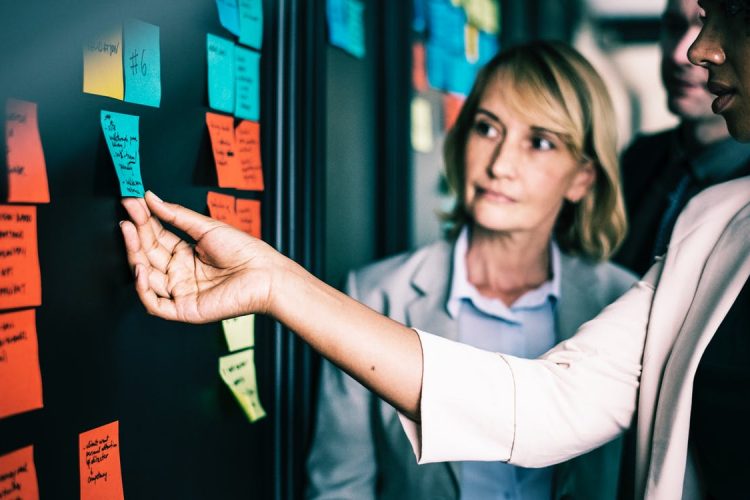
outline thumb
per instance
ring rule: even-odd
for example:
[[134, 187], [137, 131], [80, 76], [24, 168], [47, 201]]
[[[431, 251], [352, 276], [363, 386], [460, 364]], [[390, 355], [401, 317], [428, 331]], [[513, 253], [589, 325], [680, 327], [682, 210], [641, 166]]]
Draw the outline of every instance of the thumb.
[[151, 191], [147, 191], [145, 198], [147, 204], [152, 214], [189, 235], [193, 240], [198, 241], [210, 230], [222, 225], [222, 223], [177, 204], [164, 202]]

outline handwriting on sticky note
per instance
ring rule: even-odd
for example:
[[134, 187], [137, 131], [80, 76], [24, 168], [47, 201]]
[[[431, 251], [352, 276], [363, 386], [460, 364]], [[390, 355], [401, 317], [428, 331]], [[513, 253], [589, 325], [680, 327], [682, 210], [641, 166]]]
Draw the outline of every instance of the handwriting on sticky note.
[[0, 205], [0, 310], [41, 305], [41, 277], [39, 265], [37, 238], [37, 212], [35, 206], [14, 206]]
[[140, 168], [139, 137], [139, 116], [134, 116], [102, 110], [101, 115], [101, 125], [104, 135], [120, 185], [121, 196], [136, 197], [144, 197], [144, 191]]
[[42, 394], [42, 382], [39, 364], [35, 314], [34, 308], [22, 311], [4, 314], [0, 314], [0, 378], [3, 382], [0, 386], [0, 418], [43, 407]]
[[241, 177], [239, 185], [234, 186], [239, 189], [262, 191], [264, 187], [260, 142], [260, 123], [242, 120], [235, 130], [235, 138], [237, 151], [237, 155]]
[[222, 326], [229, 350], [232, 352], [242, 349], [254, 347], [254, 315], [247, 315], [228, 319], [222, 321]]
[[235, 209], [236, 200], [233, 196], [209, 191], [207, 195], [207, 201], [210, 217], [235, 227], [237, 226], [236, 213], [236, 207]]
[[215, 113], [206, 112], [206, 121], [212, 146], [212, 150], [217, 173], [218, 183], [220, 187], [235, 187], [240, 181], [240, 172], [235, 150], [234, 119], [232, 116], [219, 115]]
[[6, 498], [14, 500], [38, 500], [39, 498], [37, 477], [34, 460], [33, 451], [33, 446], [28, 446], [13, 452], [0, 456], [0, 498], [4, 499]]
[[125, 79], [125, 101], [140, 104], [156, 107], [160, 107], [161, 95], [160, 48], [160, 32], [159, 27], [139, 20], [129, 20], [124, 23], [123, 36], [124, 57], [125, 65], [124, 71]]
[[253, 356], [254, 349], [249, 349], [219, 358], [219, 367], [220, 375], [235, 397], [250, 421], [254, 422], [262, 418], [266, 415], [259, 399], [256, 378], [256, 373]]
[[412, 100], [411, 107], [411, 138], [412, 148], [416, 151], [422, 153], [427, 153], [431, 152], [433, 148], [432, 111], [430, 102], [426, 99], [422, 97], [416, 97]]
[[208, 86], [209, 106], [214, 109], [228, 113], [234, 113], [235, 105], [235, 75], [234, 71], [235, 61], [235, 46], [233, 42], [211, 34], [207, 34], [207, 40]]
[[260, 54], [239, 46], [235, 47], [235, 96], [236, 100], [235, 107], [235, 115], [239, 118], [254, 121], [259, 121], [260, 114], [259, 99], [260, 85], [259, 87]]
[[83, 64], [84, 68], [83, 83], [83, 92], [110, 97], [122, 100], [124, 92], [123, 74], [122, 35], [122, 27], [118, 25], [91, 39], [83, 46]]
[[120, 458], [119, 421], [108, 424], [79, 434], [79, 463], [81, 500], [98, 500], [102, 499], [115, 500], [124, 498], [122, 482]]
[[5, 125], [8, 180], [8, 201], [16, 203], [46, 203], [50, 201], [45, 159], [38, 126], [37, 109], [36, 103], [12, 99], [8, 99], [6, 106], [6, 121]]
[[237, 227], [244, 232], [256, 238], [261, 239], [261, 202], [257, 200], [237, 199], [236, 201]]
[[222, 26], [236, 36], [239, 36], [240, 32], [239, 15], [237, 0], [216, 0], [217, 7], [219, 15], [220, 22]]
[[240, 30], [239, 41], [244, 44], [254, 48], [260, 50], [262, 46], [263, 36], [263, 11], [262, 0], [239, 0], [238, 8], [239, 10], [239, 24]]

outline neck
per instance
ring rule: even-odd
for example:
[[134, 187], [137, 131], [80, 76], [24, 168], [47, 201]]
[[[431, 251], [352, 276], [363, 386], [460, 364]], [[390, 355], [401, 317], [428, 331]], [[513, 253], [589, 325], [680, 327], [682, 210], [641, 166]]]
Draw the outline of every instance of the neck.
[[728, 138], [729, 134], [726, 123], [722, 117], [718, 116], [714, 117], [712, 117], [702, 120], [685, 120], [680, 124], [681, 138], [684, 146], [689, 154], [702, 149], [714, 143]]
[[510, 305], [522, 295], [528, 291], [536, 288], [550, 278], [550, 254], [549, 250], [551, 231], [545, 234], [531, 233], [502, 233], [490, 231], [473, 226], [466, 258], [467, 279], [484, 297], [497, 298]]

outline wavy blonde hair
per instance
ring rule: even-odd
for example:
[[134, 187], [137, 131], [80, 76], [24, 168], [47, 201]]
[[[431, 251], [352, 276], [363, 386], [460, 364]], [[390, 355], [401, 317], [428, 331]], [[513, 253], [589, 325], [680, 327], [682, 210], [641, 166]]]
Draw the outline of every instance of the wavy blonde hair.
[[449, 233], [455, 235], [470, 219], [464, 205], [465, 151], [467, 142], [480, 101], [490, 82], [497, 77], [502, 79], [502, 90], [512, 111], [529, 123], [557, 133], [565, 142], [572, 155], [579, 161], [590, 161], [596, 172], [596, 180], [587, 195], [575, 204], [566, 200], [557, 218], [554, 232], [557, 242], [565, 252], [598, 260], [607, 259], [617, 248], [624, 238], [627, 228], [616, 148], [617, 138], [613, 107], [605, 85], [596, 71], [576, 50], [561, 42], [534, 42], [505, 50], [493, 58], [480, 72], [454, 125], [447, 135], [443, 150], [448, 183], [457, 197], [455, 208], [443, 217], [450, 225]]

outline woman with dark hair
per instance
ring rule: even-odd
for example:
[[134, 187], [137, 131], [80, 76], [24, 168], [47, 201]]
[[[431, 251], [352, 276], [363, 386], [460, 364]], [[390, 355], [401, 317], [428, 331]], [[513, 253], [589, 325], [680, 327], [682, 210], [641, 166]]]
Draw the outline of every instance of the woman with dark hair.
[[[205, 322], [255, 312], [271, 314], [338, 366], [395, 406], [420, 463], [455, 460], [503, 460], [521, 466], [543, 466], [567, 460], [605, 443], [628, 427], [637, 408], [635, 496], [648, 499], [726, 498], [746, 495], [745, 472], [750, 466], [749, 390], [750, 344], [747, 330], [750, 295], [750, 177], [711, 187], [692, 200], [678, 220], [666, 253], [632, 289], [568, 339], [535, 361], [489, 352], [413, 330], [382, 316], [324, 284], [268, 246], [218, 222], [174, 204], [163, 202], [149, 192], [144, 200], [123, 200], [132, 220], [121, 224], [140, 299], [149, 312], [174, 321]], [[750, 140], [750, 12], [746, 1], [701, 0], [706, 24], [690, 52], [691, 61], [709, 68], [709, 87], [717, 96], [713, 110], [726, 118], [731, 133], [740, 140]], [[197, 242], [195, 248], [162, 227], [159, 218], [178, 227]]]
[[[535, 359], [572, 334], [630, 287], [636, 277], [604, 261], [623, 238], [625, 221], [618, 170], [612, 106], [603, 83], [591, 66], [568, 45], [539, 42], [512, 48], [499, 54], [482, 69], [444, 146], [447, 177], [456, 197], [449, 239], [373, 264], [348, 275], [346, 293], [369, 307], [404, 324], [483, 349]], [[323, 362], [314, 440], [307, 464], [309, 498], [451, 499], [501, 497], [517, 499], [581, 498], [616, 499], [621, 448], [620, 439], [558, 467], [527, 469], [500, 462], [455, 462], [417, 466], [394, 409], [330, 363]]]

